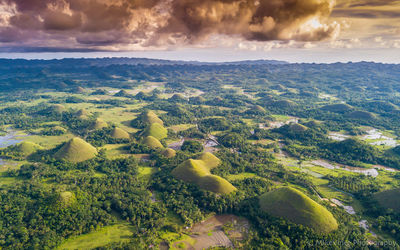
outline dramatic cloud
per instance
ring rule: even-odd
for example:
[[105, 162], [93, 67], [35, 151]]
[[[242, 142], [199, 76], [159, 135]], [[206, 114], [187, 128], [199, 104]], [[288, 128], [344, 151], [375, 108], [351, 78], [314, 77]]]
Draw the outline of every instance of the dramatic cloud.
[[335, 17], [347, 17], [368, 18], [374, 19], [381, 18], [400, 18], [400, 12], [397, 10], [391, 10], [393, 11], [387, 10], [366, 9], [355, 9], [357, 10], [349, 9], [340, 9], [333, 11], [332, 16]]
[[340, 27], [338, 23], [327, 20], [334, 7], [334, 0], [177, 0], [22, 0], [0, 0], [0, 43], [7, 43], [7, 47], [35, 47], [125, 50], [149, 47], [161, 47], [178, 46], [188, 44], [198, 44], [216, 35], [238, 37], [248, 41], [270, 41], [274, 40], [289, 41], [319, 41], [337, 37]]

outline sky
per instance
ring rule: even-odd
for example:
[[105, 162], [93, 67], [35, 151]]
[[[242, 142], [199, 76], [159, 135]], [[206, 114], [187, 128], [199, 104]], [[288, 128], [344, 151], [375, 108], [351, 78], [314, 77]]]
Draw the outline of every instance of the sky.
[[390, 63], [400, 63], [400, 0], [228, 0], [30, 0], [0, 0], [0, 58], [12, 58], [45, 59], [71, 57], [140, 57], [181, 60], [212, 61], [229, 61], [267, 59], [283, 60], [291, 62], [323, 62], [372, 61]]

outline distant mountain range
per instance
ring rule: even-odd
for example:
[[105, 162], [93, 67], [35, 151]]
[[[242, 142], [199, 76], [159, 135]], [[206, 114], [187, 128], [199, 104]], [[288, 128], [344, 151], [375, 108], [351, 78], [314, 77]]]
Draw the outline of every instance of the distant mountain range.
[[82, 64], [94, 66], [122, 65], [186, 65], [270, 65], [289, 64], [288, 62], [275, 60], [251, 60], [228, 62], [208, 62], [172, 60], [153, 59], [145, 58], [132, 58], [123, 57], [119, 58], [79, 58], [73, 59], [73, 58], [46, 60], [37, 60], [15, 59], [0, 59], [0, 64], [9, 64], [11, 61], [13, 64], [26, 65], [46, 65], [53, 64], [51, 65], [64, 64], [69, 62], [75, 64]]

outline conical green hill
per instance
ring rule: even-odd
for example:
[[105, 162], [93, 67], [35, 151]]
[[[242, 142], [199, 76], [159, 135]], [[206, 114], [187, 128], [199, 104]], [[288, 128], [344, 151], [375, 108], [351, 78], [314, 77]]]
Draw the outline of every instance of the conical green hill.
[[74, 93], [84, 93], [85, 91], [85, 89], [79, 86], [75, 88], [71, 91]]
[[176, 156], [176, 151], [174, 149], [168, 148], [166, 149], [162, 152], [162, 155], [167, 158], [172, 158]]
[[114, 95], [114, 96], [119, 97], [134, 97], [125, 90], [120, 90], [119, 92]]
[[211, 153], [209, 152], [205, 152], [200, 155], [199, 160], [203, 161], [204, 163], [207, 167], [210, 170], [217, 167], [221, 162], [221, 160]]
[[304, 125], [307, 125], [309, 127], [314, 128], [319, 126], [320, 124], [320, 122], [313, 120], [308, 122]]
[[115, 127], [112, 132], [111, 134], [111, 138], [112, 137], [116, 139], [129, 139], [130, 137], [129, 133], [124, 130], [120, 128]]
[[152, 136], [148, 136], [144, 138], [143, 143], [144, 144], [153, 149], [162, 148], [163, 148], [163, 146], [159, 140]]
[[174, 94], [169, 100], [176, 102], [185, 102], [186, 100], [186, 98], [181, 94]]
[[306, 126], [296, 123], [291, 123], [289, 126], [290, 130], [294, 132], [303, 132], [307, 130], [308, 128]]
[[227, 194], [237, 190], [233, 185], [226, 180], [218, 176], [214, 175], [208, 175], [204, 177], [203, 177], [198, 184], [200, 188], [216, 193], [223, 194]]
[[266, 113], [266, 110], [262, 107], [259, 105], [255, 105], [253, 108], [254, 111], [257, 112], [262, 113]]
[[106, 122], [99, 118], [97, 118], [94, 122], [90, 128], [90, 129], [95, 130], [100, 130], [100, 129], [108, 127], [108, 124]]
[[353, 107], [347, 104], [340, 103], [338, 104], [332, 104], [323, 106], [321, 109], [332, 112], [342, 113], [348, 111], [349, 111], [353, 109]]
[[85, 141], [79, 138], [75, 137], [69, 141], [64, 144], [54, 155], [56, 159], [61, 159], [72, 162], [81, 162], [95, 157], [97, 153], [97, 150], [91, 145]]
[[15, 151], [19, 153], [24, 156], [27, 156], [43, 148], [41, 146], [31, 142], [26, 141], [15, 145], [16, 146], [12, 146], [14, 151]]
[[320, 233], [328, 233], [337, 229], [338, 225], [336, 220], [328, 210], [301, 192], [291, 187], [284, 187], [266, 193], [260, 197], [260, 206], [261, 210], [275, 217], [282, 217], [294, 223], [303, 225], [311, 228]]
[[367, 120], [371, 120], [376, 119], [376, 116], [372, 113], [365, 111], [353, 111], [355, 112], [351, 112], [348, 116], [351, 118], [356, 119]]
[[162, 124], [156, 123], [152, 123], [151, 125], [147, 127], [144, 131], [144, 136], [150, 136], [154, 137], [159, 140], [166, 138], [168, 134], [168, 130], [161, 125]]
[[283, 108], [287, 108], [296, 106], [298, 105], [294, 102], [290, 100], [279, 100], [281, 101], [276, 101], [271, 103], [271, 105], [276, 107]]
[[201, 178], [205, 176], [210, 175], [209, 169], [205, 166], [203, 162], [198, 160], [189, 159], [181, 164], [172, 171], [172, 174], [177, 178], [187, 182], [195, 183], [195, 184], [199, 183]]
[[162, 125], [164, 124], [162, 120], [152, 111], [150, 111], [146, 112], [143, 116], [143, 119], [145, 123], [151, 124], [154, 123], [160, 123], [158, 124]]
[[59, 195], [58, 201], [62, 207], [66, 207], [70, 206], [76, 202], [76, 197], [74, 193], [67, 191], [63, 191], [65, 192], [61, 192]]
[[76, 116], [82, 116], [83, 115], [88, 116], [89, 114], [89, 112], [83, 109], [81, 109], [76, 112]]
[[146, 111], [144, 112], [143, 112], [137, 117], [131, 121], [131, 126], [135, 127], [136, 128], [145, 128], [150, 125], [154, 123], [159, 123], [162, 127], [164, 123], [163, 122], [153, 111]]
[[88, 119], [89, 114], [90, 116], [89, 112], [83, 109], [82, 109], [78, 111], [77, 110], [76, 115], [77, 117], [82, 120]]
[[226, 194], [232, 192], [236, 190], [236, 188], [226, 180], [218, 176], [210, 174], [210, 170], [216, 167], [220, 164], [220, 160], [216, 157], [210, 153], [203, 153], [198, 160], [190, 159], [184, 162], [174, 169], [173, 168], [172, 174], [173, 176], [186, 182], [191, 183], [198, 185], [202, 189], [221, 194]]
[[49, 109], [50, 112], [54, 112], [55, 113], [60, 114], [65, 111], [65, 107], [63, 105], [59, 104], [53, 104], [55, 105], [51, 105]]

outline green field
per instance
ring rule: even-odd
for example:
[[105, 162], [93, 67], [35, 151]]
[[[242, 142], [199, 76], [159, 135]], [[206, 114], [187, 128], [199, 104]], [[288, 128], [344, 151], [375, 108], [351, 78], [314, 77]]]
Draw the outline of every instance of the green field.
[[110, 226], [106, 226], [100, 229], [90, 233], [71, 238], [67, 240], [61, 245], [57, 248], [60, 250], [67, 249], [93, 249], [101, 247], [111, 243], [125, 242], [129, 241], [134, 231], [134, 227], [126, 223], [123, 222], [118, 224]]

